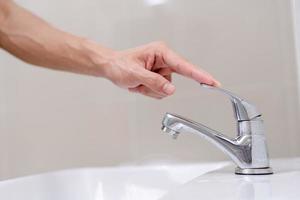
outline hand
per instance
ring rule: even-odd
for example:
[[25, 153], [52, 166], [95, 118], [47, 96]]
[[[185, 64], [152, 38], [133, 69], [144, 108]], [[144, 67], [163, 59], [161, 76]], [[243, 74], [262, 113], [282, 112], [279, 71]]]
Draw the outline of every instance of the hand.
[[130, 91], [140, 93], [147, 96], [160, 99], [173, 94], [175, 91], [175, 86], [171, 83], [172, 79], [171, 76], [173, 72], [177, 73], [192, 79], [200, 83], [204, 83], [215, 86], [220, 86], [220, 83], [216, 80], [208, 73], [196, 67], [178, 55], [173, 51], [167, 47], [165, 43], [161, 42], [155, 42], [143, 46], [115, 53], [109, 66], [106, 73], [107, 78], [117, 85]]
[[170, 49], [162, 42], [156, 42], [140, 47], [119, 52], [106, 48], [90, 40], [73, 35], [57, 29], [38, 17], [11, 1], [0, 1], [0, 47], [26, 62], [31, 64], [58, 70], [101, 77], [106, 77], [119, 86], [127, 89], [132, 92], [137, 92], [152, 97], [160, 99], [174, 93], [175, 87], [171, 82], [171, 74], [174, 72], [193, 79], [201, 83], [217, 86], [221, 85], [212, 76], [191, 64], [182, 58]]

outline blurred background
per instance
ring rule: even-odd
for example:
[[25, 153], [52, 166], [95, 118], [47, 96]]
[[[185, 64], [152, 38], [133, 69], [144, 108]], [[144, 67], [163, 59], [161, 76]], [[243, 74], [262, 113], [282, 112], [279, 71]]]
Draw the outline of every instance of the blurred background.
[[[203, 89], [194, 81], [175, 75], [174, 82], [177, 88], [176, 95], [159, 101], [133, 94], [118, 88], [108, 81], [103, 79], [44, 69], [28, 65], [0, 50], [0, 179], [69, 168], [153, 163], [158, 162], [209, 162], [227, 159], [223, 153], [206, 141], [193, 135], [181, 134], [177, 140], [173, 140], [161, 131], [161, 120], [166, 112], [176, 113], [204, 124], [231, 136], [237, 134], [230, 101], [220, 94]], [[108, 0], [21, 0], [17, 2], [59, 28], [94, 40], [105, 46], [118, 50], [126, 49], [159, 40], [166, 41], [169, 46], [193, 63], [208, 71], [221, 81], [224, 87], [255, 104], [263, 114], [271, 158], [300, 156], [299, 109], [298, 55], [300, 30], [300, 6], [298, 2], [291, 0], [189, 0], [130, 0], [126, 1]]]

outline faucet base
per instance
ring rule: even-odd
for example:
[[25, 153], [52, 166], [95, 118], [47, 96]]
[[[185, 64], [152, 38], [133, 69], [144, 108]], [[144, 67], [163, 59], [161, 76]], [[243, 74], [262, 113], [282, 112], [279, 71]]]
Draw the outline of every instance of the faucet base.
[[239, 167], [238, 166], [235, 170], [235, 174], [242, 175], [268, 175], [273, 174], [273, 172], [272, 168], [268, 167], [264, 168], [245, 168], [243, 169]]

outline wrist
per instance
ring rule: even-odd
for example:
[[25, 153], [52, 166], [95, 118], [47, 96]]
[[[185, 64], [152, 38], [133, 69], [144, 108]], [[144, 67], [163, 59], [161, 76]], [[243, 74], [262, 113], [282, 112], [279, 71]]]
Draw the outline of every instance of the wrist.
[[111, 49], [103, 47], [94, 42], [89, 40], [83, 39], [83, 51], [85, 55], [89, 61], [90, 65], [89, 64], [90, 74], [98, 77], [109, 78], [110, 71], [116, 52]]

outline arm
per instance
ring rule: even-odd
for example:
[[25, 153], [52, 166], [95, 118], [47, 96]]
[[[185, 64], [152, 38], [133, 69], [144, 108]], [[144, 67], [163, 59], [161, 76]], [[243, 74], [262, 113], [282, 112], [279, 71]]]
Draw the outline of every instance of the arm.
[[83, 74], [98, 76], [103, 76], [103, 72], [102, 68], [97, 66], [104, 66], [108, 56], [113, 52], [110, 50], [102, 47], [92, 42], [80, 37], [75, 36], [57, 29], [52, 26], [38, 17], [32, 14], [23, 8], [17, 5], [13, 1], [7, 0], [0, 0], [0, 46], [15, 56], [30, 64], [37, 65], [54, 69], [68, 71]]
[[171, 73], [175, 72], [193, 79], [197, 81], [217, 86], [220, 85], [211, 75], [197, 68], [176, 54], [163, 43], [157, 42], [140, 47], [123, 51], [115, 51], [101, 46], [89, 40], [59, 30], [49, 24], [16, 4], [10, 0], [0, 0], [0, 46], [15, 56], [31, 64], [58, 70], [62, 70], [82, 74], [90, 75], [107, 78], [117, 85], [133, 92], [138, 92], [151, 97], [158, 98], [162, 98], [174, 93], [175, 88], [171, 81]]

